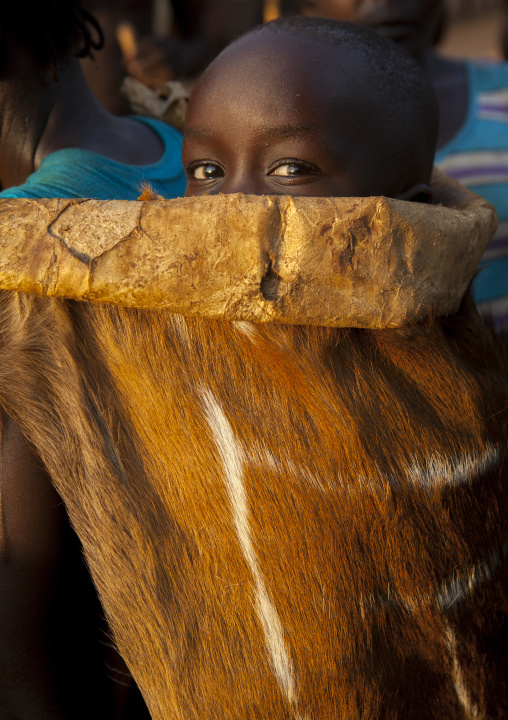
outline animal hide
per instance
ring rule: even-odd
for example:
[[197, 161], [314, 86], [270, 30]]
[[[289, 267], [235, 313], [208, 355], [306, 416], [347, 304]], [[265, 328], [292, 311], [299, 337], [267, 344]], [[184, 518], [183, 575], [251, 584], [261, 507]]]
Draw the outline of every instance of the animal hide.
[[79, 535], [117, 643], [156, 720], [316, 720], [359, 719], [428, 720], [498, 719], [508, 714], [506, 672], [508, 657], [507, 469], [508, 378], [505, 353], [467, 296], [457, 313], [446, 318], [431, 317], [400, 329], [338, 328], [233, 322], [3, 291], [0, 295], [0, 404], [19, 423], [51, 475]]

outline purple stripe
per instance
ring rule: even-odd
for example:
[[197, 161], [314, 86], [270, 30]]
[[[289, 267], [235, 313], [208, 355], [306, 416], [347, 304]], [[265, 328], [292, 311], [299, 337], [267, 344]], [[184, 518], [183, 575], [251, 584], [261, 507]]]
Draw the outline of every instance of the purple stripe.
[[508, 112], [508, 105], [490, 105], [487, 103], [479, 103], [478, 108], [480, 111], [497, 112], [507, 114]]
[[472, 165], [468, 168], [446, 169], [446, 163], [443, 164], [446, 173], [455, 178], [466, 177], [472, 175], [508, 175], [508, 164], [500, 167], [492, 166], [478, 166]]
[[492, 319], [494, 326], [498, 329], [504, 325], [508, 324], [508, 311], [501, 314], [495, 314], [495, 308], [491, 308], [493, 309], [489, 313], [489, 315]]
[[502, 249], [508, 246], [508, 236], [506, 237], [498, 237], [493, 239], [489, 244], [486, 251], [498, 249]]

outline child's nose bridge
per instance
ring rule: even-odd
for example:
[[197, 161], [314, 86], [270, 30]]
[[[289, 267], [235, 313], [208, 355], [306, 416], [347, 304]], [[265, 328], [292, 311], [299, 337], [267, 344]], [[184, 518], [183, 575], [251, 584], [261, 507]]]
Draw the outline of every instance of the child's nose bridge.
[[237, 163], [235, 167], [226, 172], [225, 177], [222, 183], [220, 191], [226, 194], [238, 193], [251, 194], [266, 194], [266, 189], [258, 171], [257, 173], [247, 162]]

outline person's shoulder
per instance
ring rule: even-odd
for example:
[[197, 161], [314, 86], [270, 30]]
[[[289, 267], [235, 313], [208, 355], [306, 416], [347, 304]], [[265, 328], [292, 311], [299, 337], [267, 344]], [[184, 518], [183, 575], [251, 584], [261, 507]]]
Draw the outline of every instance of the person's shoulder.
[[[488, 178], [497, 184], [506, 185], [507, 177], [506, 171], [508, 147], [508, 62], [476, 61], [467, 61], [469, 101], [467, 114], [462, 125], [454, 137], [436, 152], [436, 163], [449, 174], [469, 186], [476, 185], [478, 178], [477, 170], [482, 169], [481, 179], [483, 184], [487, 182], [487, 175], [483, 172], [487, 167], [493, 171], [488, 173]], [[501, 164], [504, 171], [492, 170], [493, 166], [497, 167]]]
[[124, 164], [93, 151], [76, 148], [67, 148], [56, 151], [45, 158], [38, 169], [20, 186], [8, 188], [0, 194], [0, 199], [29, 198], [33, 199], [52, 198], [92, 198], [100, 200], [136, 200], [140, 193], [142, 185], [146, 183], [152, 184], [156, 192], [167, 198], [175, 198], [183, 195], [185, 188], [185, 175], [181, 162], [181, 148], [184, 137], [177, 129], [160, 120], [133, 115], [132, 118], [149, 126], [160, 138], [164, 148], [160, 159], [153, 164], [142, 166]]
[[83, 149], [71, 148], [59, 150], [47, 156], [36, 171], [31, 175], [23, 185], [7, 189], [0, 195], [0, 199], [13, 198], [92, 198], [100, 200], [136, 200], [140, 193], [140, 189], [144, 182], [153, 182], [155, 190], [166, 197], [173, 198], [183, 195], [185, 188], [185, 175], [180, 161], [181, 135], [177, 130], [160, 122], [161, 128], [157, 127], [164, 145], [164, 151], [159, 161], [152, 165], [140, 166], [123, 164], [98, 153]]
[[11, 187], [1, 192], [0, 193], [0, 200], [15, 199], [34, 199], [34, 196], [27, 191], [24, 185]]
[[31, 174], [23, 184], [9, 188], [0, 193], [0, 199], [15, 198], [26, 198], [35, 199], [60, 197], [67, 198], [94, 197], [85, 191], [93, 187], [96, 176], [99, 176], [100, 169], [94, 157], [95, 153], [73, 148], [57, 150], [45, 158], [38, 169]]

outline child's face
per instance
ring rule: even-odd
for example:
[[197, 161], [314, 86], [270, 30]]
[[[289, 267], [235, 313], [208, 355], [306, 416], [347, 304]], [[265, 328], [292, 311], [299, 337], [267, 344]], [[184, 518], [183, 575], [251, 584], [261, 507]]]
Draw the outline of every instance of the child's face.
[[204, 74], [192, 96], [187, 115], [183, 151], [183, 163], [187, 173], [187, 195], [243, 192], [247, 194], [282, 194], [316, 196], [345, 196], [396, 195], [396, 190], [390, 181], [391, 169], [381, 158], [382, 132], [376, 133], [376, 109], [358, 79], [359, 67], [349, 68], [346, 61], [339, 82], [336, 72], [329, 72], [331, 50], [309, 39], [272, 33], [258, 33], [229, 48]]

